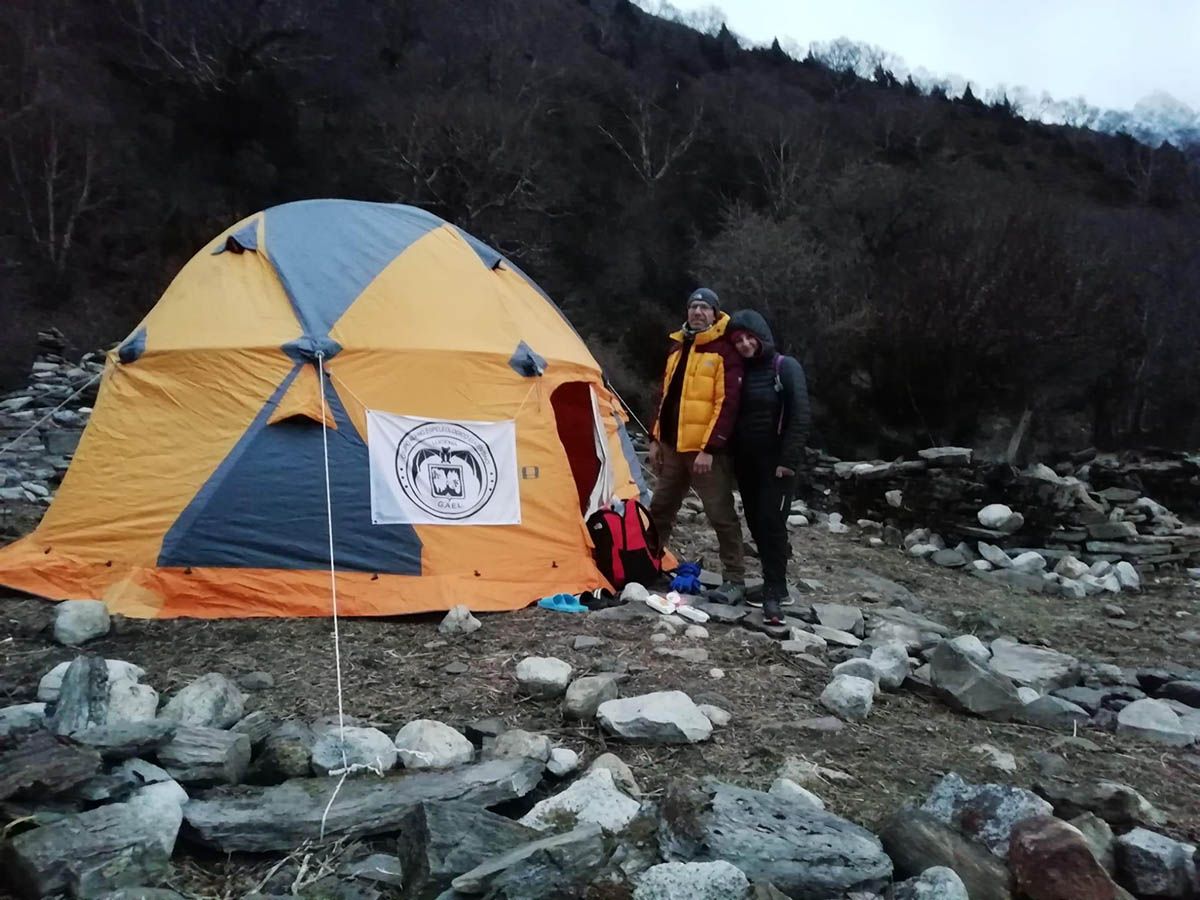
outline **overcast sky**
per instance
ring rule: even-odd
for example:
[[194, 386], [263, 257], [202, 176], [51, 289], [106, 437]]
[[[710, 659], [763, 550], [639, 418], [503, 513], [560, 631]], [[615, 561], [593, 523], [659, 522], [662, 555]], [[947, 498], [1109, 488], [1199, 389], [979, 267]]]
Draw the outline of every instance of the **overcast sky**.
[[983, 90], [1002, 84], [1049, 92], [1056, 100], [1083, 96], [1092, 106], [1126, 110], [1148, 94], [1163, 90], [1200, 112], [1200, 0], [966, 0], [721, 0], [670, 0], [680, 10], [721, 9], [732, 31], [757, 44], [790, 37], [801, 45], [842, 37], [877, 45], [902, 57], [910, 69], [924, 68], [939, 76], [960, 75]]

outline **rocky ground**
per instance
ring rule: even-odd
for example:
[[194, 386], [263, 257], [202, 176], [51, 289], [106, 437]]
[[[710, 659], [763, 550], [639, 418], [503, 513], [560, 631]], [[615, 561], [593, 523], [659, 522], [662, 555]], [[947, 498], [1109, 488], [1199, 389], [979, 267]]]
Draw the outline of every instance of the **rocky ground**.
[[[834, 717], [820, 701], [836, 662], [857, 652], [831, 642], [826, 650], [806, 653], [740, 624], [707, 623], [689, 636], [654, 613], [631, 615], [628, 607], [597, 614], [573, 615], [534, 609], [481, 617], [481, 627], [467, 635], [439, 634], [440, 617], [341, 622], [345, 714], [392, 737], [412, 720], [432, 719], [477, 737], [504, 727], [548, 736], [553, 747], [574, 750], [586, 765], [604, 752], [615, 752], [630, 768], [644, 799], [671, 806], [671, 785], [711, 778], [764, 792], [783, 774], [821, 798], [827, 810], [878, 833], [907, 801], [922, 802], [948, 772], [971, 783], [998, 783], [1036, 790], [1044, 796], [1109, 780], [1129, 786], [1158, 811], [1142, 822], [1164, 836], [1195, 845], [1200, 838], [1200, 747], [1170, 746], [1116, 731], [1116, 710], [1138, 695], [1104, 697], [1108, 710], [1068, 728], [995, 721], [955, 710], [918, 676], [876, 696], [867, 718]], [[1136, 670], [1167, 669], [1169, 678], [1197, 677], [1200, 584], [1181, 569], [1148, 576], [1140, 592], [1079, 598], [1026, 593], [915, 559], [894, 548], [872, 548], [855, 528], [841, 535], [816, 525], [794, 531], [791, 576], [805, 588], [793, 610], [811, 620], [811, 603], [834, 603], [862, 609], [869, 627], [896, 599], [885, 578], [906, 589], [923, 616], [945, 626], [949, 635], [975, 634], [985, 642], [1004, 637], [1070, 654], [1095, 673], [1097, 663], [1120, 666], [1134, 685]], [[245, 713], [259, 712], [269, 728], [284, 719], [311, 723], [338, 711], [331, 628], [328, 620], [140, 621], [115, 619], [108, 634], [86, 643], [87, 653], [136, 664], [164, 700], [206, 673], [218, 672], [243, 685]], [[528, 656], [554, 657], [570, 664], [570, 677], [616, 672], [621, 698], [672, 690], [729, 712], [730, 722], [696, 743], [630, 743], [594, 721], [566, 718], [561, 700], [534, 696], [517, 682], [517, 665]], [[339, 852], [349, 859], [370, 850], [395, 854], [395, 837], [341, 841], [331, 850], [306, 850], [281, 866], [282, 853], [222, 853], [190, 841], [185, 825], [165, 884], [188, 897], [238, 897], [257, 889], [281, 894], [310, 883]], [[54, 605], [7, 596], [0, 603], [0, 707], [33, 702], [44, 673], [80, 654], [53, 639]], [[684, 558], [716, 557], [694, 510], [686, 510], [678, 538]], [[506, 811], [515, 816], [568, 783], [551, 777]], [[2, 808], [9, 834], [25, 831], [31, 806], [17, 799]], [[1064, 819], [1070, 803], [1058, 796], [1054, 808]], [[406, 893], [377, 883], [373, 887], [392, 897]], [[1104, 614], [1105, 604], [1120, 604], [1124, 615]]]

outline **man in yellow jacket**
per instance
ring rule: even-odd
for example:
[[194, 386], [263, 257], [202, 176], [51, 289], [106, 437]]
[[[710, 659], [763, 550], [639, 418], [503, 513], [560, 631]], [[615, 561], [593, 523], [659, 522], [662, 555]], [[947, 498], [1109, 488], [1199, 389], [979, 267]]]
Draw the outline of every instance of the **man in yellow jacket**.
[[658, 478], [649, 509], [663, 546], [667, 546], [679, 508], [689, 487], [694, 487], [717, 537], [724, 582], [718, 592], [726, 602], [737, 603], [743, 600], [745, 572], [742, 531], [734, 507], [732, 462], [725, 451], [731, 437], [741, 391], [742, 360], [724, 333], [730, 317], [721, 311], [717, 293], [701, 287], [688, 296], [687, 318], [681, 330], [672, 334], [660, 398], [651, 430], [650, 465]]

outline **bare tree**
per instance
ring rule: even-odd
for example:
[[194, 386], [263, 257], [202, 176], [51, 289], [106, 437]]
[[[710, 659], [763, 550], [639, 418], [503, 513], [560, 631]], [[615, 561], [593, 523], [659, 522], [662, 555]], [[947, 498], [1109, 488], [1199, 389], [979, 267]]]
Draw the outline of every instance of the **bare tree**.
[[640, 90], [635, 90], [628, 96], [628, 104], [621, 114], [623, 127], [611, 129], [602, 124], [596, 126], [632, 167], [644, 184], [652, 186], [667, 176], [696, 140], [704, 115], [703, 104], [696, 104], [682, 126], [676, 126], [674, 116]]

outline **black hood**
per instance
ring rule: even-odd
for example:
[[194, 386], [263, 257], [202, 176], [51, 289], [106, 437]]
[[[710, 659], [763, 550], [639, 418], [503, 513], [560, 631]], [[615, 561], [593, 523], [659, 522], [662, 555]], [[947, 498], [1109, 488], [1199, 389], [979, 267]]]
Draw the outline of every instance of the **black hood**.
[[774, 337], [766, 320], [761, 314], [753, 310], [739, 310], [731, 315], [730, 321], [726, 327], [726, 334], [731, 334], [738, 330], [748, 331], [757, 337], [762, 347], [760, 356], [770, 358], [776, 350]]

